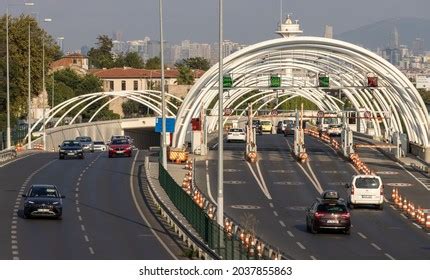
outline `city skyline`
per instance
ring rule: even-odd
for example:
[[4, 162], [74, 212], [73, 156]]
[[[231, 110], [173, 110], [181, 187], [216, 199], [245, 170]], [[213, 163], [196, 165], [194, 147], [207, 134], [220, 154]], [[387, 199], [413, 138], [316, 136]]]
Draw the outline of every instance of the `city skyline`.
[[[142, 1], [130, 0], [123, 4], [113, 0], [84, 2], [80, 0], [71, 2], [63, 0], [36, 1], [34, 9], [42, 16], [48, 16], [54, 19], [54, 23], [46, 29], [54, 37], [64, 37], [63, 45], [65, 51], [72, 51], [77, 50], [84, 45], [93, 46], [99, 34], [112, 35], [112, 32], [122, 31], [124, 40], [132, 40], [148, 36], [155, 41], [158, 37], [158, 1]], [[393, 17], [406, 16], [430, 18], [426, 11], [430, 9], [430, 2], [423, 0], [417, 0], [406, 2], [398, 0], [385, 0], [376, 2], [368, 0], [347, 3], [334, 0], [326, 0], [323, 6], [319, 6], [319, 1], [283, 1], [283, 14], [292, 13], [294, 18], [299, 19], [305, 34], [323, 36], [325, 25], [333, 25], [335, 35], [356, 28], [369, 23]], [[225, 22], [225, 38], [245, 44], [249, 44], [277, 37], [274, 33], [280, 17], [280, 0], [263, 1], [253, 0], [231, 0], [225, 4], [224, 16]], [[218, 1], [183, 0], [179, 3], [168, 0], [164, 1], [166, 41], [174, 43], [187, 39], [197, 42], [206, 42], [211, 43], [217, 41]], [[11, 12], [15, 15], [29, 11], [15, 7]], [[329, 15], [334, 11], [338, 12], [336, 18]], [[0, 8], [5, 10], [6, 3], [2, 2]], [[15, 4], [19, 1], [8, 1]]]

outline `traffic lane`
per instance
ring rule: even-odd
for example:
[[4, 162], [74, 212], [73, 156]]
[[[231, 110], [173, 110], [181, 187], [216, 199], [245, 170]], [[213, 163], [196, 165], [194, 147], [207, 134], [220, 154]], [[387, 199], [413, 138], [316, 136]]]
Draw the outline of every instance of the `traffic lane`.
[[[430, 239], [427, 234], [402, 217], [398, 212], [394, 210], [386, 204], [385, 210], [381, 211], [376, 209], [366, 208], [355, 209], [351, 211], [351, 218], [353, 226], [353, 233], [361, 232], [362, 237], [364, 235], [369, 242], [378, 245], [376, 246], [372, 245], [376, 250], [382, 252], [384, 251], [395, 258], [402, 259], [428, 259], [430, 256], [430, 248], [424, 244], [429, 244]], [[330, 147], [318, 140], [309, 136], [306, 140], [308, 151], [310, 151], [310, 164], [313, 168], [318, 179], [321, 183], [323, 189], [333, 189], [339, 192], [343, 198], [347, 198], [344, 186], [345, 182], [350, 183], [351, 176], [355, 174], [355, 171], [349, 163], [340, 158], [336, 160], [337, 154]], [[326, 159], [331, 159], [331, 165], [324, 164]], [[311, 153], [319, 151], [320, 155]], [[381, 250], [376, 249], [381, 247]]]
[[300, 242], [306, 249], [308, 256], [312, 256], [318, 259], [380, 259], [384, 256], [377, 253], [371, 248], [366, 247], [364, 242], [357, 236], [352, 235], [350, 236], [339, 233], [326, 232], [315, 235], [308, 233], [306, 229], [306, 218], [305, 210], [314, 202], [316, 197], [319, 197], [319, 193], [300, 167], [298, 163], [293, 159], [286, 140], [291, 141], [290, 137], [285, 138], [277, 136], [265, 138], [266, 142], [261, 142], [259, 146], [268, 147], [278, 147], [284, 158], [285, 172], [274, 172], [272, 171], [283, 170], [279, 168], [283, 166], [277, 162], [267, 153], [262, 153], [260, 162], [263, 168], [263, 176], [267, 179], [269, 188], [271, 193], [274, 198], [275, 209], [277, 209], [279, 216], [286, 224], [286, 230], [288, 230], [294, 235], [289, 237], [297, 242]]
[[[135, 180], [135, 175], [131, 178], [131, 169], [136, 151], [134, 151], [132, 158], [108, 158], [107, 154], [103, 153], [98, 160], [85, 175], [82, 179], [79, 194], [80, 214], [82, 218], [86, 233], [94, 252], [95, 258], [100, 259], [171, 259], [172, 257], [165, 250], [151, 231], [149, 226], [143, 220], [135, 206], [130, 187], [130, 180]], [[138, 160], [143, 160], [144, 154], [140, 152]], [[159, 236], [166, 233], [158, 232]]]
[[[266, 242], [286, 253], [289, 258], [300, 259], [309, 259], [309, 256], [303, 253], [292, 240], [288, 240], [288, 235], [286, 231], [282, 231], [282, 226], [277, 218], [273, 214], [272, 201], [267, 198], [263, 193], [246, 163], [243, 159], [243, 152], [238, 152], [226, 151], [224, 158], [224, 197], [225, 201], [224, 206], [224, 212], [243, 227], [255, 233]], [[211, 194], [214, 200], [216, 200], [218, 161], [214, 159], [216, 152], [210, 152], [208, 156], [208, 170]], [[204, 172], [200, 171], [198, 174], [203, 174]]]
[[0, 168], [0, 193], [1, 191], [0, 200], [0, 259], [12, 259], [11, 250], [11, 223], [14, 207], [20, 188], [28, 177], [36, 170], [56, 158], [55, 154], [49, 153], [37, 153], [10, 163]]
[[[92, 258], [82, 234], [79, 221], [76, 214], [75, 207], [74, 189], [77, 180], [84, 169], [95, 159], [97, 155], [92, 153], [86, 153], [84, 160], [74, 159], [58, 160], [35, 175], [30, 181], [28, 185], [35, 184], [53, 184], [57, 186], [62, 194], [67, 197], [63, 201], [63, 216], [61, 220], [46, 218], [23, 219], [21, 211], [17, 231], [19, 250], [19, 258], [31, 260], [45, 259], [90, 259]], [[20, 209], [23, 209], [22, 202]], [[56, 158], [59, 155], [55, 154]]]
[[428, 189], [424, 186], [413, 176], [408, 172], [398, 163], [391, 160], [376, 149], [360, 148], [357, 151], [360, 157], [369, 167], [370, 169], [375, 171], [383, 180], [387, 196], [391, 194], [393, 188], [398, 188], [403, 197], [405, 196], [419, 206], [430, 209], [430, 186]]

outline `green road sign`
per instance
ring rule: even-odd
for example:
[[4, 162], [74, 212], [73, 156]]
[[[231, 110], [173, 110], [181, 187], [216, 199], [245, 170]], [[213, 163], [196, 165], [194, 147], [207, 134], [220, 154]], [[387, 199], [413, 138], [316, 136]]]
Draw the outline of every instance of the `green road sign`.
[[327, 76], [320, 76], [319, 79], [319, 87], [329, 87], [329, 77]]
[[226, 88], [232, 88], [233, 84], [233, 80], [231, 76], [223, 76], [223, 87]]
[[271, 76], [270, 79], [270, 87], [276, 88], [281, 87], [281, 77], [279, 76]]

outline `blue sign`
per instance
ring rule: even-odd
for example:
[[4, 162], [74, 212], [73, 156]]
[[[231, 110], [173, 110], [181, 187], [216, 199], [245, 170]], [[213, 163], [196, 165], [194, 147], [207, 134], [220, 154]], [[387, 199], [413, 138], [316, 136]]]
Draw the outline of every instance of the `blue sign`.
[[[166, 118], [166, 132], [172, 133], [174, 132], [175, 124], [175, 118]], [[162, 119], [161, 117], [157, 117], [156, 119], [155, 128], [155, 132], [161, 133], [162, 131]]]

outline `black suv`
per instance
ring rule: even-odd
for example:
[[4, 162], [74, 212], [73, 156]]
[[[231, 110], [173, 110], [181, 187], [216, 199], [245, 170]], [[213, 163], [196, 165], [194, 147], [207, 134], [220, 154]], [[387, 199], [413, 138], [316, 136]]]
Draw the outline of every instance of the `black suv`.
[[34, 217], [55, 217], [61, 220], [62, 212], [62, 199], [66, 197], [60, 194], [57, 188], [53, 185], [32, 185], [26, 194], [21, 196], [25, 198], [24, 203], [24, 214], [23, 212], [25, 218]]
[[63, 159], [66, 157], [74, 157], [82, 159], [84, 158], [84, 153], [80, 142], [76, 140], [66, 140], [60, 145], [59, 146], [59, 159]]
[[311, 207], [307, 208], [306, 213], [306, 226], [308, 231], [315, 234], [322, 229], [327, 229], [340, 230], [349, 235], [351, 225], [350, 214], [345, 203], [343, 199], [341, 199], [336, 191], [325, 191], [320, 199], [318, 197]]

